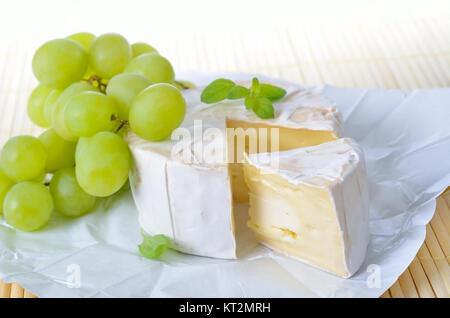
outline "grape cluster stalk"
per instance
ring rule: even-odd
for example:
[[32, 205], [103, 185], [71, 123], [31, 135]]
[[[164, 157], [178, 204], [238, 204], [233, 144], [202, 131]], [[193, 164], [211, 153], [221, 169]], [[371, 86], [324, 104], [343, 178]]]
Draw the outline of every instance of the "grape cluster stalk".
[[100, 200], [114, 196], [127, 186], [129, 172], [132, 164], [131, 153], [123, 136], [131, 132], [148, 141], [156, 142], [166, 139], [183, 121], [186, 110], [186, 103], [181, 90], [195, 87], [191, 82], [175, 79], [175, 72], [170, 62], [153, 47], [143, 42], [131, 44], [121, 34], [109, 33], [97, 36], [87, 32], [81, 32], [62, 38], [49, 41], [39, 47], [32, 58], [32, 70], [39, 83], [30, 95], [27, 106], [28, 117], [37, 125], [47, 129], [39, 136], [20, 135], [10, 138], [0, 151], [0, 213], [9, 225], [20, 231], [34, 231], [44, 228], [55, 211], [67, 217], [79, 217], [95, 210]]

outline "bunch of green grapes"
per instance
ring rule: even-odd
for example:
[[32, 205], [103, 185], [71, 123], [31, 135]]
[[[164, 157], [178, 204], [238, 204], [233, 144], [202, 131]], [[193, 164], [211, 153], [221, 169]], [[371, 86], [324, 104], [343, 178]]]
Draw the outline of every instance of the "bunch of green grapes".
[[144, 139], [155, 142], [167, 139], [182, 122], [185, 116], [186, 104], [181, 91], [196, 86], [188, 81], [175, 81], [175, 74], [171, 63], [152, 46], [141, 42], [130, 44], [123, 36], [113, 33], [96, 36], [90, 33], [82, 32], [44, 43], [35, 53], [32, 62], [32, 70], [40, 84], [31, 93], [27, 107], [29, 118], [37, 125], [47, 129], [38, 137], [24, 135], [11, 138], [0, 151], [0, 212], [8, 224], [21, 231], [35, 231], [45, 226], [54, 211], [69, 217], [78, 217], [93, 211], [100, 199], [111, 196], [118, 192], [127, 181], [132, 162], [131, 154], [123, 136], [130, 130]]

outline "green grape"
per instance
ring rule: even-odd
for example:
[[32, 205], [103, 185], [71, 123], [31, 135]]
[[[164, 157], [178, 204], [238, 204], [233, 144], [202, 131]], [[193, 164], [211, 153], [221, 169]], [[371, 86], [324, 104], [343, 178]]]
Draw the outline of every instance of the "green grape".
[[[85, 50], [88, 53], [90, 50], [90, 46], [93, 41], [96, 37], [96, 36], [90, 33], [86, 32], [79, 32], [81, 33], [76, 33], [69, 36], [67, 38], [77, 41]], [[89, 79], [94, 73], [89, 65], [88, 65], [87, 69], [83, 77], [83, 79]]]
[[39, 139], [32, 136], [23, 135], [11, 138], [4, 146], [0, 153], [0, 167], [7, 176], [10, 179], [15, 182], [19, 182], [33, 180], [41, 175], [45, 169], [47, 154], [44, 146]]
[[45, 171], [43, 171], [38, 177], [28, 181], [31, 181], [39, 183], [43, 183], [45, 180], [47, 175]]
[[84, 92], [71, 98], [66, 105], [64, 115], [66, 127], [67, 127], [71, 134], [82, 137], [89, 137], [101, 131], [113, 131], [117, 126], [117, 122], [112, 119], [112, 116], [117, 117], [118, 115], [118, 107], [113, 99], [101, 93], [95, 92]]
[[192, 82], [184, 80], [177, 80], [172, 83], [172, 85], [173, 85], [177, 88], [182, 91], [182, 90], [194, 88], [197, 87]]
[[71, 85], [63, 91], [57, 100], [53, 108], [52, 117], [52, 126], [59, 135], [63, 138], [70, 141], [75, 141], [79, 138], [72, 134], [67, 128], [64, 116], [65, 114], [65, 108], [69, 100], [73, 97], [83, 92], [88, 91], [97, 91], [99, 90], [86, 82], [79, 82]]
[[105, 197], [113, 194], [121, 188], [127, 180], [131, 162], [131, 156], [126, 142], [119, 136], [111, 132], [101, 132], [91, 137], [83, 137], [79, 140], [76, 151], [76, 178], [82, 189], [89, 194], [99, 197]]
[[105, 34], [98, 37], [93, 41], [90, 47], [89, 58], [89, 64], [98, 76], [109, 79], [113, 77], [113, 76], [122, 72], [131, 59], [132, 55], [131, 48], [129, 44], [125, 38], [119, 34], [109, 33], [110, 34]]
[[80, 33], [76, 33], [69, 36], [67, 38], [74, 40], [80, 44], [85, 50], [87, 52], [89, 52], [90, 46], [93, 41], [96, 37], [92, 34], [88, 32], [78, 32]]
[[46, 119], [44, 113], [44, 104], [49, 94], [52, 90], [52, 88], [43, 85], [39, 85], [32, 92], [28, 101], [27, 110], [29, 118], [37, 125], [43, 127], [49, 127], [49, 123]]
[[88, 65], [88, 60], [86, 52], [78, 42], [70, 39], [57, 39], [45, 43], [37, 50], [33, 58], [32, 64], [33, 72], [41, 84], [54, 88], [62, 89], [75, 82], [81, 79], [85, 73]]
[[184, 98], [178, 89], [169, 84], [155, 84], [144, 90], [136, 96], [132, 103], [129, 115], [129, 121], [131, 129], [139, 136], [144, 139], [151, 141], [158, 141], [163, 140], [170, 136], [173, 130], [177, 128], [182, 122], [184, 118], [186, 110], [186, 104]]
[[92, 211], [94, 208], [97, 200], [95, 196], [90, 195], [81, 189], [76, 179], [75, 172], [75, 167], [58, 170], [54, 175], [50, 183], [50, 192], [54, 201], [56, 211], [57, 211], [67, 216], [74, 217], [80, 216]]
[[45, 121], [51, 125], [52, 121], [52, 113], [57, 100], [61, 94], [63, 92], [54, 88], [48, 95], [44, 103], [43, 109]]
[[36, 182], [26, 181], [17, 184], [13, 186], [4, 199], [3, 211], [6, 222], [12, 226], [20, 230], [29, 232], [39, 229], [47, 223], [53, 210], [53, 201], [49, 190], [43, 185]]
[[3, 172], [4, 171], [0, 170], [0, 216], [2, 213], [3, 209], [3, 205], [4, 199], [9, 190], [14, 186], [14, 182], [9, 179]]
[[119, 108], [119, 116], [121, 119], [128, 120], [128, 116], [131, 103], [135, 96], [139, 93], [145, 88], [149, 86], [151, 83], [147, 78], [143, 76], [138, 74], [128, 73], [123, 73], [115, 76], [110, 80], [106, 89], [106, 94], [115, 100]]
[[153, 53], [158, 53], [156, 49], [153, 47], [145, 43], [139, 42], [131, 45], [132, 51], [132, 56], [133, 58], [137, 56], [141, 55], [145, 53], [150, 53], [155, 52]]
[[46, 172], [52, 173], [60, 169], [68, 167], [73, 167], [75, 163], [75, 156], [76, 142], [67, 141], [61, 137], [56, 133], [54, 129], [49, 129], [42, 133], [38, 138], [41, 141], [45, 148], [47, 153], [47, 157], [46, 164], [45, 168]]
[[148, 78], [151, 82], [156, 83], [172, 83], [174, 80], [174, 71], [172, 66], [169, 61], [165, 58], [156, 53], [146, 53], [133, 58], [130, 62], [125, 68], [125, 72], [130, 73], [135, 73], [140, 74]]

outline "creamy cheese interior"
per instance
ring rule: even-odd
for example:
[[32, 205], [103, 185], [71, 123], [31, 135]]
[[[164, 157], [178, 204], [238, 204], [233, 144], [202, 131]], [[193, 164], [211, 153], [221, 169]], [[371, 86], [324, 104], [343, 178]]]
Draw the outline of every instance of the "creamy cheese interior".
[[[238, 143], [239, 136], [235, 134], [233, 135], [228, 134], [227, 139], [234, 138], [233, 142], [228, 142], [228, 147], [234, 147], [233, 154], [234, 154], [233, 163], [229, 164], [230, 174], [232, 185], [233, 199], [235, 203], [244, 203], [249, 202], [248, 188], [245, 182], [242, 164], [242, 160], [244, 152], [248, 154], [264, 152], [282, 151], [311, 146], [320, 144], [337, 139], [336, 134], [331, 131], [288, 128], [279, 126], [267, 125], [259, 123], [255, 123], [239, 120], [227, 120], [226, 124], [228, 128], [236, 129], [241, 128], [245, 131], [250, 131], [247, 129], [253, 129], [256, 133], [257, 145], [256, 149], [250, 149], [249, 145], [252, 137], [250, 133], [245, 136], [245, 144], [243, 145]], [[278, 147], [272, 150], [272, 136], [278, 136]], [[274, 128], [279, 130], [277, 134], [271, 133]], [[267, 131], [261, 134], [261, 128]]]
[[246, 155], [244, 164], [244, 175], [250, 191], [250, 220], [248, 224], [255, 234], [258, 241], [276, 250], [339, 276], [347, 278], [357, 272], [364, 260], [369, 238], [369, 202], [366, 171], [362, 149], [355, 141], [349, 138], [343, 138], [314, 146], [279, 152], [277, 164], [272, 166], [272, 154], [266, 153]]
[[250, 220], [248, 224], [255, 234], [258, 241], [287, 255], [299, 258], [306, 262], [324, 269], [339, 276], [348, 276], [343, 257], [343, 245], [330, 190], [308, 186], [303, 184], [294, 185], [277, 175], [264, 173], [259, 169], [245, 162], [244, 167], [246, 179], [250, 189]]

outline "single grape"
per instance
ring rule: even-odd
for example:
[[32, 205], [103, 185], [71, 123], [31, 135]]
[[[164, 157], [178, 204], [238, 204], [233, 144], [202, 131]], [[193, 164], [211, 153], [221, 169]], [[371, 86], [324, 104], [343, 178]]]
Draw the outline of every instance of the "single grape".
[[94, 39], [96, 38], [94, 34], [87, 32], [80, 32], [68, 36], [67, 38], [74, 40], [80, 44], [85, 50], [87, 52], [89, 52], [90, 46]]
[[3, 171], [12, 181], [17, 182], [32, 180], [39, 177], [44, 172], [47, 158], [47, 154], [44, 146], [39, 139], [32, 136], [23, 135], [21, 136], [17, 136], [10, 139], [6, 143], [0, 153], [0, 167]]
[[9, 191], [14, 185], [14, 182], [9, 179], [3, 172], [4, 171], [0, 170], [0, 216], [3, 212], [3, 205], [4, 199], [6, 195]]
[[44, 226], [48, 221], [53, 210], [53, 201], [49, 190], [43, 185], [36, 182], [26, 181], [14, 185], [4, 198], [3, 211], [6, 222], [17, 229], [28, 232], [36, 230]]
[[192, 82], [185, 80], [177, 80], [172, 83], [172, 85], [173, 85], [177, 88], [182, 91], [182, 90], [194, 88], [197, 87]]
[[155, 52], [153, 53], [158, 53], [156, 49], [148, 44], [146, 43], [139, 42], [131, 45], [132, 51], [132, 56], [133, 58], [137, 56], [141, 55], [145, 53], [150, 53]]
[[30, 181], [40, 183], [44, 183], [44, 182], [46, 179], [47, 174], [44, 170], [38, 177], [31, 180], [28, 181]]
[[57, 39], [45, 43], [37, 50], [33, 58], [32, 64], [33, 72], [41, 84], [54, 88], [62, 89], [75, 82], [81, 79], [85, 73], [88, 65], [88, 60], [86, 52], [78, 42], [70, 39]]
[[[79, 32], [81, 33], [76, 33], [69, 36], [67, 38], [74, 40], [80, 44], [85, 50], [88, 53], [90, 49], [90, 46], [93, 41], [96, 37], [96, 36], [90, 33], [86, 32]], [[89, 65], [88, 65], [87, 69], [83, 77], [83, 79], [89, 79], [94, 73]]]
[[27, 108], [27, 112], [30, 119], [37, 125], [43, 127], [49, 127], [50, 123], [45, 119], [44, 110], [44, 105], [45, 101], [49, 94], [52, 90], [52, 88], [42, 85], [38, 85], [32, 92], [29, 98]]
[[138, 74], [128, 73], [123, 73], [115, 76], [110, 80], [106, 89], [106, 95], [114, 99], [119, 107], [119, 116], [121, 119], [128, 120], [128, 116], [131, 103], [135, 96], [139, 93], [145, 88], [149, 86], [151, 83], [147, 78], [143, 76]]
[[41, 141], [45, 148], [47, 153], [46, 167], [45, 168], [46, 172], [52, 173], [60, 169], [68, 167], [73, 167], [75, 163], [75, 156], [76, 142], [67, 141], [61, 137], [56, 133], [54, 129], [49, 129], [42, 133], [38, 138]]
[[48, 125], [51, 126], [52, 120], [52, 113], [57, 100], [61, 94], [62, 92], [61, 90], [53, 89], [48, 95], [46, 99], [45, 100], [43, 108], [44, 116], [46, 122], [50, 124]]
[[109, 79], [113, 77], [113, 76], [122, 72], [131, 59], [132, 55], [131, 48], [129, 44], [125, 38], [119, 34], [109, 33], [110, 34], [105, 34], [98, 37], [91, 43], [89, 54], [89, 64], [98, 76]]
[[79, 184], [84, 191], [94, 196], [101, 197], [105, 197], [113, 194], [121, 188], [127, 180], [131, 162], [131, 156], [126, 142], [119, 136], [111, 132], [101, 132], [91, 137], [83, 137], [79, 140], [76, 151], [76, 178]]
[[174, 80], [174, 71], [172, 66], [168, 60], [160, 55], [156, 53], [146, 53], [133, 58], [130, 62], [125, 68], [125, 72], [130, 73], [135, 73], [140, 74], [148, 78], [151, 82], [156, 83], [172, 83]]
[[92, 211], [95, 206], [97, 200], [95, 196], [90, 195], [81, 189], [76, 179], [75, 172], [75, 167], [58, 170], [54, 175], [50, 183], [50, 192], [52, 195], [55, 206], [55, 210], [67, 216], [74, 217], [80, 216]]
[[66, 105], [64, 115], [66, 127], [67, 127], [71, 134], [83, 137], [89, 137], [101, 131], [113, 131], [117, 126], [117, 121], [112, 120], [112, 116], [117, 117], [118, 115], [118, 107], [113, 99], [101, 93], [95, 92], [84, 92], [71, 98]]
[[139, 136], [144, 139], [151, 141], [158, 141], [163, 140], [170, 136], [173, 130], [177, 128], [183, 121], [186, 110], [186, 106], [185, 99], [177, 88], [169, 84], [155, 84], [145, 89], [134, 98], [129, 115], [129, 121], [131, 129]]
[[69, 100], [73, 97], [83, 92], [88, 91], [97, 91], [99, 90], [86, 82], [79, 82], [71, 85], [63, 91], [57, 100], [53, 109], [52, 118], [52, 126], [58, 134], [63, 138], [70, 141], [76, 141], [79, 137], [74, 135], [67, 128], [64, 116], [65, 114], [65, 108]]

